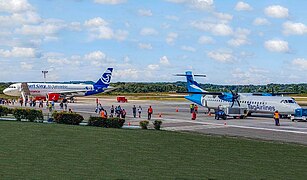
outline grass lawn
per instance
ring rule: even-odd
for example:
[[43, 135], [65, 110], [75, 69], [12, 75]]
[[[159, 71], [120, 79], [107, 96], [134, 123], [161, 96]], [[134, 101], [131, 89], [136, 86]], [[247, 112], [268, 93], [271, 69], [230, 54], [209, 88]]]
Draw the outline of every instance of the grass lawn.
[[0, 179], [129, 179], [173, 179], [177, 178], [184, 179], [301, 179], [307, 178], [307, 147], [298, 145], [263, 142], [233, 138], [207, 136], [195, 134], [148, 130], [109, 129], [94, 127], [87, 127], [53, 124], [47, 124], [20, 122], [10, 122], [0, 121]]

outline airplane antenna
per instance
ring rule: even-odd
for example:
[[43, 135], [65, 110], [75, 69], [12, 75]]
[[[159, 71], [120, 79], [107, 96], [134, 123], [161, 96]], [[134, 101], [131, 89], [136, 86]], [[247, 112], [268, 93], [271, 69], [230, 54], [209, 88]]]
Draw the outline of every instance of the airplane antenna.
[[42, 71], [42, 72], [44, 75], [44, 81], [46, 84], [46, 73], [47, 75], [48, 71]]

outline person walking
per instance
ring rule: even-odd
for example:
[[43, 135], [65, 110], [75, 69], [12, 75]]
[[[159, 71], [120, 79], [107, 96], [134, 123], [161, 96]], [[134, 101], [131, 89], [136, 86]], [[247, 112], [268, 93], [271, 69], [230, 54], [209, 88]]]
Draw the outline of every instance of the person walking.
[[275, 126], [280, 126], [279, 120], [280, 116], [279, 112], [277, 111], [276, 110], [274, 114]]
[[139, 118], [141, 118], [142, 108], [143, 107], [139, 106], [138, 109]]
[[136, 112], [137, 110], [135, 105], [134, 104], [132, 109], [133, 111], [133, 117], [136, 118]]
[[113, 117], [114, 116], [114, 112], [115, 110], [113, 104], [110, 109], [110, 117]]
[[122, 118], [125, 119], [126, 113], [125, 109], [122, 109], [122, 113], [120, 114], [122, 114]]
[[194, 111], [194, 104], [190, 104], [190, 113], [193, 113]]
[[64, 106], [63, 101], [61, 101], [60, 105], [60, 109], [63, 110]]
[[64, 104], [64, 110], [67, 111], [68, 106], [68, 102], [66, 101]]
[[153, 110], [151, 106], [149, 106], [148, 111], [148, 120], [151, 120], [151, 115], [152, 117]]

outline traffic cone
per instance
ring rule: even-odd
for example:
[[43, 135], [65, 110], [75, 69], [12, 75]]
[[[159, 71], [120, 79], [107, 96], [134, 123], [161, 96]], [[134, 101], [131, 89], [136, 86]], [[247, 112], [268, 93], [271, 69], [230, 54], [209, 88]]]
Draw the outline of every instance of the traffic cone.
[[178, 108], [177, 107], [176, 112], [179, 112]]
[[129, 127], [131, 125], [129, 121], [128, 124]]

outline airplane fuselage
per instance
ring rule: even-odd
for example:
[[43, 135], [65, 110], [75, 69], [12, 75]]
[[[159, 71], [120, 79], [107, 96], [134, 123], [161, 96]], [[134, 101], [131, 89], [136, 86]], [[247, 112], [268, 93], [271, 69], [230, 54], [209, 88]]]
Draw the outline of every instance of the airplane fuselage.
[[[274, 96], [255, 96], [248, 94], [241, 93], [239, 99], [240, 107], [248, 109], [250, 113], [266, 113], [273, 114], [276, 110], [285, 115], [293, 114], [295, 110], [296, 109], [301, 107], [290, 97]], [[224, 106], [228, 107], [232, 105], [232, 102], [223, 100], [216, 95], [198, 95], [197, 94], [190, 96], [186, 96], [186, 100], [187, 99], [207, 108], [212, 109], [218, 109], [219, 106]], [[234, 103], [234, 107], [238, 107], [238, 103]]]
[[[65, 92], [74, 92], [73, 95], [76, 96], [84, 96], [102, 92], [103, 89], [95, 89], [93, 85], [87, 84], [64, 84], [44, 83], [28, 83], [28, 86], [31, 96], [45, 96], [51, 93], [59, 94]], [[13, 96], [21, 96], [21, 83], [17, 83], [9, 86], [4, 92], [5, 94]]]

